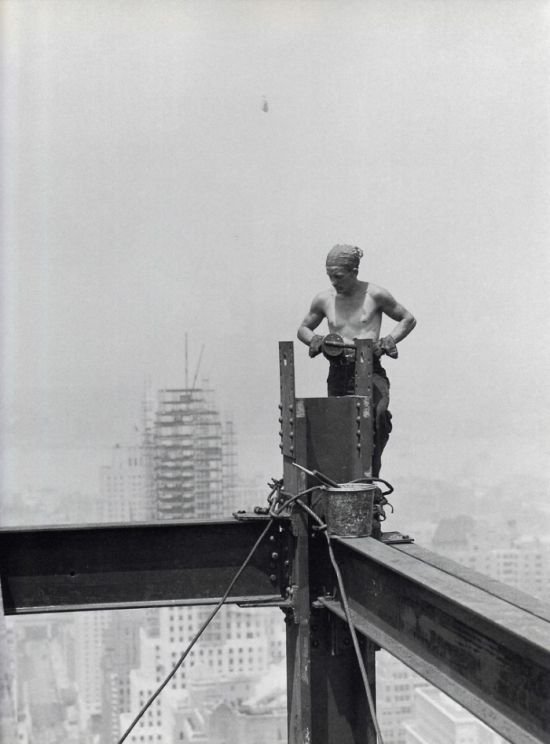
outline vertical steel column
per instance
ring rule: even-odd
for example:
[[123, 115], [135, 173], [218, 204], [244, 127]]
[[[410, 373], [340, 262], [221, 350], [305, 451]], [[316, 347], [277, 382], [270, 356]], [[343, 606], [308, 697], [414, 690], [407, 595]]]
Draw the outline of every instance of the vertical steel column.
[[[311, 622], [311, 636], [312, 640], [311, 665], [313, 700], [312, 742], [326, 744], [377, 744], [376, 732], [370, 715], [363, 683], [348, 627], [344, 621], [334, 623], [324, 610], [314, 609]], [[375, 694], [375, 660], [373, 644], [363, 636], [359, 636], [359, 642], [368, 677], [373, 698]]]
[[[303, 511], [294, 509], [291, 519], [291, 528], [294, 544], [294, 558], [292, 564], [291, 586], [293, 609], [286, 614], [287, 631], [286, 635], [287, 667], [288, 744], [308, 744], [312, 743], [312, 709], [310, 648], [310, 615], [309, 552], [309, 528], [307, 515]], [[304, 474], [291, 464], [296, 461], [305, 466], [306, 454], [305, 410], [302, 402], [298, 408], [295, 396], [294, 355], [292, 342], [279, 342], [279, 353], [281, 391], [280, 418], [282, 435], [283, 475], [285, 490], [290, 493], [297, 493], [306, 488], [306, 479]]]
[[[325, 539], [319, 534], [312, 538], [309, 520], [303, 512], [294, 508], [290, 525], [294, 539], [294, 556], [292, 570], [292, 611], [287, 614], [288, 744], [376, 744], [376, 737], [351, 639], [345, 623], [335, 622], [324, 609], [316, 606], [315, 599], [326, 591], [332, 592], [336, 583], [327, 559]], [[293, 462], [321, 471], [341, 482], [371, 473], [372, 451], [372, 360], [369, 341], [359, 344], [356, 378], [356, 396], [339, 398], [295, 400], [294, 358], [292, 342], [280, 342], [279, 347], [281, 386], [280, 415], [285, 491], [295, 494], [311, 485], [303, 473], [293, 466]], [[366, 639], [360, 642], [373, 696], [375, 692], [375, 646]]]

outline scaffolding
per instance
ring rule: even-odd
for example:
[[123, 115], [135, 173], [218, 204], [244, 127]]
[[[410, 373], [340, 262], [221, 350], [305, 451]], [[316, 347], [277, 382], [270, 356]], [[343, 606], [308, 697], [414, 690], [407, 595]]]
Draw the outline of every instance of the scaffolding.
[[197, 388], [159, 390], [158, 403], [152, 434], [153, 463], [152, 474], [156, 512], [159, 519], [180, 519], [216, 517], [221, 515], [223, 507], [223, 440], [220, 413], [214, 403], [212, 390]]

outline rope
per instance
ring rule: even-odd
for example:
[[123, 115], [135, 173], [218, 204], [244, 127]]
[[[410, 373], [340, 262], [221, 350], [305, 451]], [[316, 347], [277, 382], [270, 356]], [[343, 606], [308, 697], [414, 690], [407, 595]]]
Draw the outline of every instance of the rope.
[[195, 635], [166, 678], [143, 706], [123, 735], [118, 741], [118, 744], [122, 744], [127, 738], [138, 722], [174, 676], [194, 646], [227, 599], [233, 587], [241, 575], [253, 556], [256, 550], [275, 521], [271, 518], [264, 529], [227, 588], [223, 596], [209, 616]]

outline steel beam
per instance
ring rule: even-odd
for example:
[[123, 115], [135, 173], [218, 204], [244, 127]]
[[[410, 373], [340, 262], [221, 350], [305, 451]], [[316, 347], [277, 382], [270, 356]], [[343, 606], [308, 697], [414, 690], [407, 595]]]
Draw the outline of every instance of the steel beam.
[[[355, 626], [360, 632], [398, 658], [469, 710], [513, 744], [541, 744], [550, 740], [550, 608], [466, 569], [413, 545], [389, 546], [371, 538], [333, 538], [336, 556], [342, 572]], [[340, 618], [344, 616], [339, 602], [321, 597], [320, 603]]]
[[[151, 523], [4, 529], [0, 530], [0, 578], [5, 614], [108, 609], [155, 606], [215, 603], [219, 600], [266, 525], [266, 520], [244, 521], [211, 520], [182, 522], [162, 521]], [[284, 572], [284, 559], [288, 558], [285, 523], [278, 523], [262, 543], [235, 586], [229, 602], [282, 603], [281, 592], [288, 582]]]

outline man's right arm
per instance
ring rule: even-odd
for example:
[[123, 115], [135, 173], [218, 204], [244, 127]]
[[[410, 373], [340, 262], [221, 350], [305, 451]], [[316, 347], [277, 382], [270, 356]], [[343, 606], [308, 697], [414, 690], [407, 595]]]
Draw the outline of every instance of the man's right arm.
[[321, 344], [324, 337], [313, 332], [320, 324], [325, 317], [322, 300], [318, 294], [314, 299], [308, 313], [303, 320], [298, 330], [297, 335], [298, 339], [310, 347], [310, 356], [315, 356], [321, 352]]

